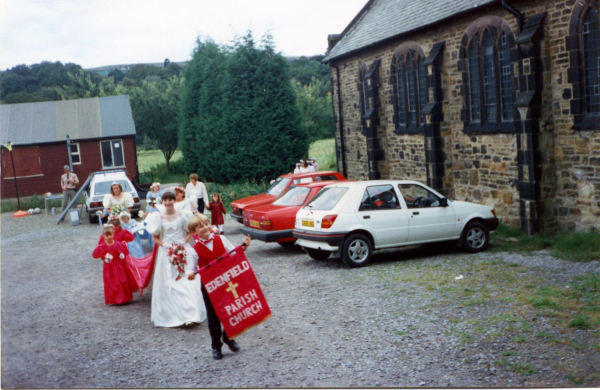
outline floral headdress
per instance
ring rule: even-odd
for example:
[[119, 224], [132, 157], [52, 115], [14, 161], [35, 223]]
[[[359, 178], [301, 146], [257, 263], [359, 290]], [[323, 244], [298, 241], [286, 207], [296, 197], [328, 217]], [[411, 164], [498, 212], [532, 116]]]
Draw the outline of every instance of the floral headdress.
[[131, 214], [130, 213], [126, 211], [122, 211], [119, 215], [118, 217], [120, 218], [125, 217], [131, 218]]
[[179, 185], [173, 188], [175, 189], [173, 190], [183, 192], [185, 193], [185, 188], [183, 186]]
[[151, 189], [155, 187], [159, 187], [160, 190], [160, 183], [158, 182], [153, 182], [151, 186], [150, 187]]

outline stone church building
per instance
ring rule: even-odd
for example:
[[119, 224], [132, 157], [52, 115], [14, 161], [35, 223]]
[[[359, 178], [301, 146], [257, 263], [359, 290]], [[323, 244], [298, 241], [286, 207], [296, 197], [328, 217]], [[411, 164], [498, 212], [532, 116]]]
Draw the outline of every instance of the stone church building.
[[341, 34], [329, 36], [329, 51], [324, 61], [330, 65], [336, 129], [336, 145], [339, 170], [351, 179], [407, 179], [421, 181], [451, 198], [493, 206], [503, 223], [520, 227], [527, 233], [556, 230], [599, 230], [600, 223], [600, 0], [370, 0]]

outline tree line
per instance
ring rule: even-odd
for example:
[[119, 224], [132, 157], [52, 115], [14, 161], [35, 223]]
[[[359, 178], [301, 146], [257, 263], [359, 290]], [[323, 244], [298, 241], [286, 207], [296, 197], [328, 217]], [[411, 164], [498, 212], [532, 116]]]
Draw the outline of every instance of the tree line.
[[177, 148], [183, 151], [182, 169], [188, 172], [196, 172], [206, 179], [223, 183], [242, 180], [264, 180], [289, 170], [299, 158], [306, 156], [310, 142], [319, 139], [333, 137], [333, 118], [328, 67], [320, 62], [322, 56], [288, 59], [276, 52], [270, 35], [257, 42], [249, 31], [245, 36], [239, 37], [230, 45], [219, 45], [209, 39], [198, 39], [191, 59], [185, 67], [165, 60], [165, 67], [142, 64], [133, 66], [125, 72], [116, 68], [106, 76], [85, 70], [75, 63], [45, 62], [28, 66], [19, 65], [0, 73], [0, 99], [3, 104], [108, 96], [129, 94], [137, 133], [137, 142], [141, 147], [161, 150], [165, 158], [167, 171], [171, 167], [170, 160]]

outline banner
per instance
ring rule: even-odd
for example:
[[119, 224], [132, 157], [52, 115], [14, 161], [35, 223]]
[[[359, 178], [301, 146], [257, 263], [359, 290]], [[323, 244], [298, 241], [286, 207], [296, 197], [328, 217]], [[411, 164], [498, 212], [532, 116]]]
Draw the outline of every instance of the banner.
[[200, 269], [201, 282], [205, 287], [217, 315], [221, 322], [228, 337], [232, 339], [269, 318], [271, 315], [271, 311], [263, 294], [257, 279], [244, 252], [240, 247], [236, 247], [235, 254], [227, 254], [219, 260], [214, 261], [207, 266]]

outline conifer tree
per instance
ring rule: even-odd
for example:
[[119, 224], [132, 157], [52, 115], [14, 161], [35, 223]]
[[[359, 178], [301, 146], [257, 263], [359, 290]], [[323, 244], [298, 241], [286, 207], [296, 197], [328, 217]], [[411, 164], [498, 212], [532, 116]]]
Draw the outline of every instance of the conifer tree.
[[[280, 54], [275, 52], [270, 35], [264, 39], [261, 46], [257, 46], [250, 32], [235, 41], [234, 46], [228, 50], [222, 48], [218, 52], [207, 50], [207, 43], [199, 42], [192, 61], [186, 70], [187, 87], [183, 97], [182, 115], [183, 119], [181, 144], [187, 169], [198, 173], [208, 180], [223, 183], [247, 180], [268, 180], [290, 171], [298, 159], [306, 156], [309, 144], [306, 132], [300, 125], [300, 115], [295, 103], [295, 93], [290, 81], [288, 61]], [[208, 55], [214, 56], [210, 61]]]

